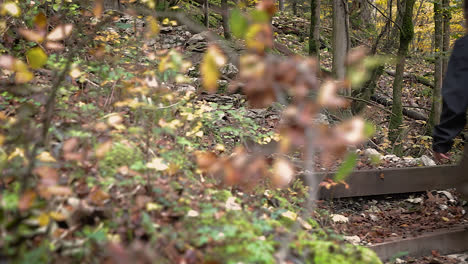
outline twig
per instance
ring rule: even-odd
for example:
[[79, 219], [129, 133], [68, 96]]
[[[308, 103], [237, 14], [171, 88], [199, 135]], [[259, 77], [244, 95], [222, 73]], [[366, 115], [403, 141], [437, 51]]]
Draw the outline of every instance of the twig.
[[385, 108], [381, 106], [377, 103], [360, 98], [358, 98], [350, 96], [341, 96], [343, 97], [352, 100], [363, 102], [367, 104], [373, 105], [374, 106], [390, 114], [394, 115], [391, 110], [385, 109]]
[[[36, 156], [40, 145], [46, 145], [49, 130], [53, 116], [56, 100], [56, 96], [61, 84], [64, 80], [70, 69], [72, 63], [72, 59], [80, 48], [88, 42], [82, 41], [72, 49], [67, 57], [65, 66], [53, 83], [51, 92], [45, 105], [45, 117], [43, 121], [43, 127], [40, 140], [39, 142], [35, 143], [32, 149], [28, 154], [29, 164], [25, 172], [22, 176], [22, 183], [21, 190], [23, 193], [26, 189], [29, 176], [32, 175], [32, 172], [36, 164]], [[97, 24], [95, 28], [96, 30], [90, 35], [93, 36], [96, 34], [98, 28], [107, 23], [107, 20], [103, 20], [103, 21]], [[80, 32], [82, 28], [78, 28]]]
[[372, 1], [367, 0], [368, 3], [373, 7], [384, 17], [390, 21], [395, 25], [396, 25], [400, 32], [402, 32], [402, 28], [394, 21], [386, 15], [376, 6], [372, 3], [370, 2]]

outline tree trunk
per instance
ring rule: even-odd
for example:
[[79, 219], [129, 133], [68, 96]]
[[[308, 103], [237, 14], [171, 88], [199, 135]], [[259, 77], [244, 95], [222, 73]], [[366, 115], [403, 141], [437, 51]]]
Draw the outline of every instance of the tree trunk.
[[292, 0], [292, 5], [293, 15], [296, 16], [297, 16], [297, 0]]
[[311, 0], [310, 5], [311, 3], [311, 16], [310, 21], [309, 44], [309, 55], [314, 56], [317, 58], [318, 64], [320, 61], [320, 0]]
[[426, 133], [431, 136], [432, 134], [433, 127], [439, 123], [440, 116], [441, 112], [441, 100], [442, 78], [442, 62], [443, 40], [443, 13], [442, 6], [440, 0], [436, 0], [434, 3], [434, 22], [435, 26], [434, 35], [434, 51], [435, 55], [434, 72], [434, 86], [432, 98], [432, 104], [430, 116], [427, 125], [427, 129]]
[[223, 26], [224, 34], [225, 39], [231, 39], [231, 36], [229, 26], [229, 20], [228, 22], [229, 17], [229, 13], [228, 4], [227, 0], [221, 0], [221, 7], [223, 11], [222, 16], [222, 22]]
[[451, 13], [449, 7], [450, 9], [450, 0], [442, 0], [443, 18], [443, 47], [442, 68], [442, 73], [444, 78], [445, 76], [448, 65], [449, 55], [448, 55], [450, 48], [450, 27]]
[[284, 0], [279, 0], [278, 5], [279, 11], [284, 11]]
[[[352, 95], [357, 98], [363, 99], [363, 101], [359, 100], [354, 100], [351, 104], [351, 110], [353, 114], [358, 114], [368, 105], [364, 102], [369, 100], [374, 95], [378, 80], [384, 71], [384, 65], [380, 65], [372, 70], [370, 76], [369, 80], [365, 82], [363, 86], [357, 89], [353, 89]], [[377, 49], [380, 41], [383, 36], [389, 31], [390, 27], [390, 20], [387, 20], [386, 24], [382, 29], [371, 49], [370, 55], [373, 56], [377, 53]], [[386, 46], [389, 41], [388, 38], [383, 46]]]
[[332, 41], [333, 45], [333, 51], [332, 72], [335, 78], [342, 80], [344, 79], [346, 74], [345, 63], [346, 56], [349, 49], [349, 35], [348, 18], [347, 5], [344, 0], [333, 0], [333, 31], [332, 33], [333, 37]]
[[401, 13], [402, 17], [402, 30], [400, 33], [400, 45], [399, 45], [397, 62], [395, 76], [393, 84], [393, 98], [392, 113], [389, 126], [389, 138], [395, 147], [394, 152], [398, 155], [402, 155], [402, 147], [401, 143], [395, 143], [401, 137], [401, 126], [403, 121], [402, 104], [401, 96], [402, 98], [403, 77], [406, 58], [410, 44], [414, 35], [414, 29], [412, 19], [415, 0], [406, 0], [404, 4], [405, 8]]
[[207, 29], [209, 26], [209, 0], [204, 0], [204, 6], [203, 4], [204, 12], [204, 24]]

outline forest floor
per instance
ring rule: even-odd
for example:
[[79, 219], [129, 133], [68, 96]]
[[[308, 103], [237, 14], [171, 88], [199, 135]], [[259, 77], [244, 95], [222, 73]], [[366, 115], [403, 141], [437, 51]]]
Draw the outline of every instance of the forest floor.
[[[235, 263], [271, 263], [282, 242], [292, 239], [294, 247], [288, 258], [292, 263], [306, 263], [309, 256], [331, 260], [334, 253], [346, 256], [351, 264], [365, 259], [370, 263], [378, 263], [373, 255], [359, 247], [350, 247], [349, 244], [364, 246], [381, 242], [387, 238], [417, 235], [424, 232], [468, 223], [467, 202], [459, 199], [455, 190], [433, 191], [418, 194], [326, 201], [318, 201], [316, 210], [310, 214], [302, 208], [308, 188], [298, 179], [289, 188], [280, 190], [261, 185], [252, 190], [222, 187], [215, 179], [205, 178], [196, 170], [195, 157], [185, 155], [189, 149], [210, 149], [221, 155], [230, 155], [241, 141], [238, 136], [247, 132], [259, 142], [266, 143], [274, 141], [276, 127], [281, 119], [281, 106], [275, 105], [266, 109], [250, 109], [243, 95], [226, 93], [208, 94], [200, 92], [199, 66], [208, 43], [203, 34], [194, 34], [185, 26], [163, 26], [157, 38], [137, 45], [124, 36], [133, 34], [132, 30], [141, 26], [144, 21], [123, 16], [106, 30], [99, 33], [98, 40], [113, 46], [110, 58], [105, 58], [112, 68], [99, 72], [91, 65], [87, 70], [87, 78], [78, 83], [74, 80], [67, 80], [74, 89], [61, 92], [50, 138], [53, 147], [39, 158], [40, 165], [54, 163], [54, 168], [35, 171], [40, 177], [53, 178], [69, 187], [70, 195], [49, 200], [47, 208], [32, 210], [24, 223], [14, 218], [6, 230], [9, 245], [29, 245], [30, 252], [18, 246], [24, 257], [33, 259], [42, 254], [58, 263], [67, 263], [80, 258], [84, 262], [98, 259], [112, 263], [194, 263], [209, 259], [216, 264], [228, 259]], [[187, 71], [191, 82], [175, 83], [168, 76], [164, 84], [168, 89], [182, 93], [193, 92], [197, 97], [182, 98], [183, 104], [168, 96], [166, 102], [175, 118], [164, 123], [165, 113], [150, 120], [164, 128], [152, 130], [158, 136], [146, 137], [143, 111], [132, 111], [130, 105], [115, 106], [125, 95], [115, 85], [130, 75], [142, 74], [140, 69], [154, 65], [134, 59], [138, 57], [160, 56], [178, 61], [187, 59], [193, 65]], [[371, 103], [362, 114], [377, 127], [376, 132], [369, 142], [355, 149], [359, 158], [357, 169], [425, 166], [434, 165], [430, 153], [431, 138], [425, 134], [425, 122], [405, 118], [403, 144], [405, 152], [404, 159], [391, 155], [392, 147], [388, 139], [388, 108]], [[281, 29], [275, 39], [297, 54], [305, 55], [306, 33], [298, 35], [297, 30], [307, 31], [308, 24], [303, 20], [283, 16], [273, 23]], [[416, 108], [430, 109], [429, 88], [407, 78], [404, 89], [404, 104]], [[6, 92], [0, 98], [0, 110], [7, 117], [16, 116], [24, 100]], [[426, 77], [432, 70], [431, 65], [421, 58], [411, 57], [406, 71]], [[436, 250], [433, 255], [418, 259], [404, 259], [408, 263], [463, 263], [438, 255]], [[228, 81], [236, 77], [238, 69], [232, 63], [223, 69], [219, 87], [226, 92]], [[378, 83], [378, 92], [391, 98], [392, 76], [384, 74]], [[38, 71], [35, 83], [38, 87], [49, 85], [52, 81], [51, 70]], [[341, 121], [331, 113], [324, 112], [316, 122], [331, 124]], [[26, 211], [36, 199], [27, 194], [16, 200]], [[1, 181], [1, 190], [11, 190], [15, 184], [10, 177]], [[330, 68], [330, 53], [324, 48], [321, 63], [326, 68]], [[154, 175], [141, 172], [146, 161], [157, 171]], [[300, 224], [293, 238], [289, 238], [289, 230], [296, 220]], [[38, 94], [29, 99], [41, 103], [46, 100]], [[166, 56], [169, 49], [176, 49], [180, 55]], [[160, 156], [172, 162], [164, 164], [152, 156]], [[183, 133], [171, 132], [172, 126], [183, 129]], [[377, 160], [369, 149], [376, 149], [380, 155]], [[316, 162], [317, 171], [329, 169]], [[198, 123], [205, 125], [201, 138]], [[235, 51], [240, 52], [243, 48], [233, 44]], [[112, 93], [103, 93], [102, 87], [108, 88]], [[158, 173], [163, 166], [167, 173]], [[340, 165], [338, 159], [331, 169]], [[294, 163], [299, 157], [289, 157]], [[2, 197], [12, 194], [6, 191]]]

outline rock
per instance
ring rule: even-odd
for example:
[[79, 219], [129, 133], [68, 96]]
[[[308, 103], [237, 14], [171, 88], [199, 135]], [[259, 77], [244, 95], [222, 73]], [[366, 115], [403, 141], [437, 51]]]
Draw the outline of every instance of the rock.
[[200, 42], [207, 42], [207, 35], [210, 34], [206, 31], [198, 34], [193, 35], [190, 39], [187, 40], [186, 45], [187, 46], [195, 45], [196, 44]]
[[225, 208], [228, 210], [232, 210], [237, 211], [242, 209], [240, 205], [237, 203], [235, 201], [236, 198], [234, 197], [229, 197], [226, 202], [225, 204]]
[[228, 81], [224, 80], [219, 80], [217, 81], [218, 87], [228, 87], [226, 86], [230, 83]]
[[450, 203], [456, 203], [456, 201], [454, 197], [450, 192], [446, 191], [437, 191], [438, 194], [442, 194], [446, 196], [449, 200]]
[[397, 162], [401, 160], [400, 158], [395, 155], [391, 154], [390, 155], [386, 155], [382, 157], [385, 160], [392, 162]]
[[368, 157], [370, 159], [375, 160], [373, 159], [378, 159], [380, 161], [382, 159], [382, 155], [376, 150], [372, 148], [369, 148], [364, 151], [364, 155]]
[[166, 26], [168, 27], [161, 27], [160, 30], [161, 33], [169, 33], [173, 31], [175, 29], [171, 26]]
[[417, 198], [410, 198], [406, 199], [406, 201], [414, 204], [421, 204], [423, 201], [423, 199], [419, 197]]
[[188, 84], [180, 84], [182, 85], [178, 85], [175, 87], [175, 91], [178, 92], [195, 92], [196, 90], [197, 89], [193, 86]]
[[346, 241], [354, 245], [359, 245], [361, 241], [360, 237], [356, 235], [352, 236], [345, 236], [343, 237], [345, 241]]
[[404, 163], [410, 166], [415, 166], [419, 164], [420, 164], [421, 161], [420, 158], [404, 157], [403, 159]]
[[196, 34], [194, 35], [189, 39], [185, 42], [186, 50], [190, 51], [199, 52], [204, 52], [206, 49], [208, 44], [207, 43], [207, 35], [210, 33], [207, 31]]
[[444, 204], [439, 204], [439, 209], [442, 210], [447, 210], [448, 208], [448, 206]]
[[315, 119], [313, 119], [313, 122], [317, 124], [329, 125], [329, 120], [327, 116], [324, 114], [320, 113], [318, 114], [317, 115]]
[[222, 75], [225, 76], [230, 79], [234, 79], [237, 75], [239, 72], [238, 68], [233, 64], [231, 63], [229, 63], [225, 65], [221, 70]]
[[160, 47], [163, 49], [169, 49], [173, 46], [170, 44], [164, 44]]
[[377, 222], [379, 220], [378, 216], [377, 216], [373, 214], [369, 214], [370, 219], [375, 222]]
[[424, 166], [435, 166], [437, 165], [432, 159], [425, 155], [423, 155], [422, 157], [421, 155], [421, 160]]
[[334, 223], [348, 223], [349, 221], [348, 217], [338, 214], [333, 214], [332, 213], [331, 218]]
[[195, 217], [199, 216], [199, 212], [198, 212], [194, 210], [189, 210], [187, 214], [188, 217]]
[[406, 261], [399, 258], [396, 258], [395, 261], [396, 264], [401, 264], [408, 263]]

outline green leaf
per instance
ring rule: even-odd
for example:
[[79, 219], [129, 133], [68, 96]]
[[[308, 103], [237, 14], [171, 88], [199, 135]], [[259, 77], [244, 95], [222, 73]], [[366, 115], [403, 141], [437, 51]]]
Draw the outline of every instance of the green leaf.
[[259, 23], [265, 23], [269, 22], [270, 19], [268, 14], [264, 11], [258, 10], [255, 9], [250, 12], [250, 15], [254, 22]]
[[369, 122], [365, 122], [364, 131], [364, 136], [367, 138], [371, 137], [375, 132], [375, 128], [373, 124]]
[[334, 181], [341, 181], [345, 180], [348, 175], [352, 172], [357, 162], [357, 158], [358, 156], [357, 154], [353, 152], [354, 153], [349, 153], [346, 157], [344, 162], [341, 165], [337, 171], [334, 178]]
[[231, 30], [234, 36], [238, 38], [243, 38], [248, 28], [248, 22], [246, 18], [244, 17], [239, 9], [233, 9], [231, 13], [231, 17], [229, 21]]
[[36, 69], [40, 68], [45, 64], [46, 64], [48, 56], [47, 55], [40, 47], [36, 47], [31, 49], [26, 53], [26, 56], [28, 60], [29, 66], [34, 69]]

